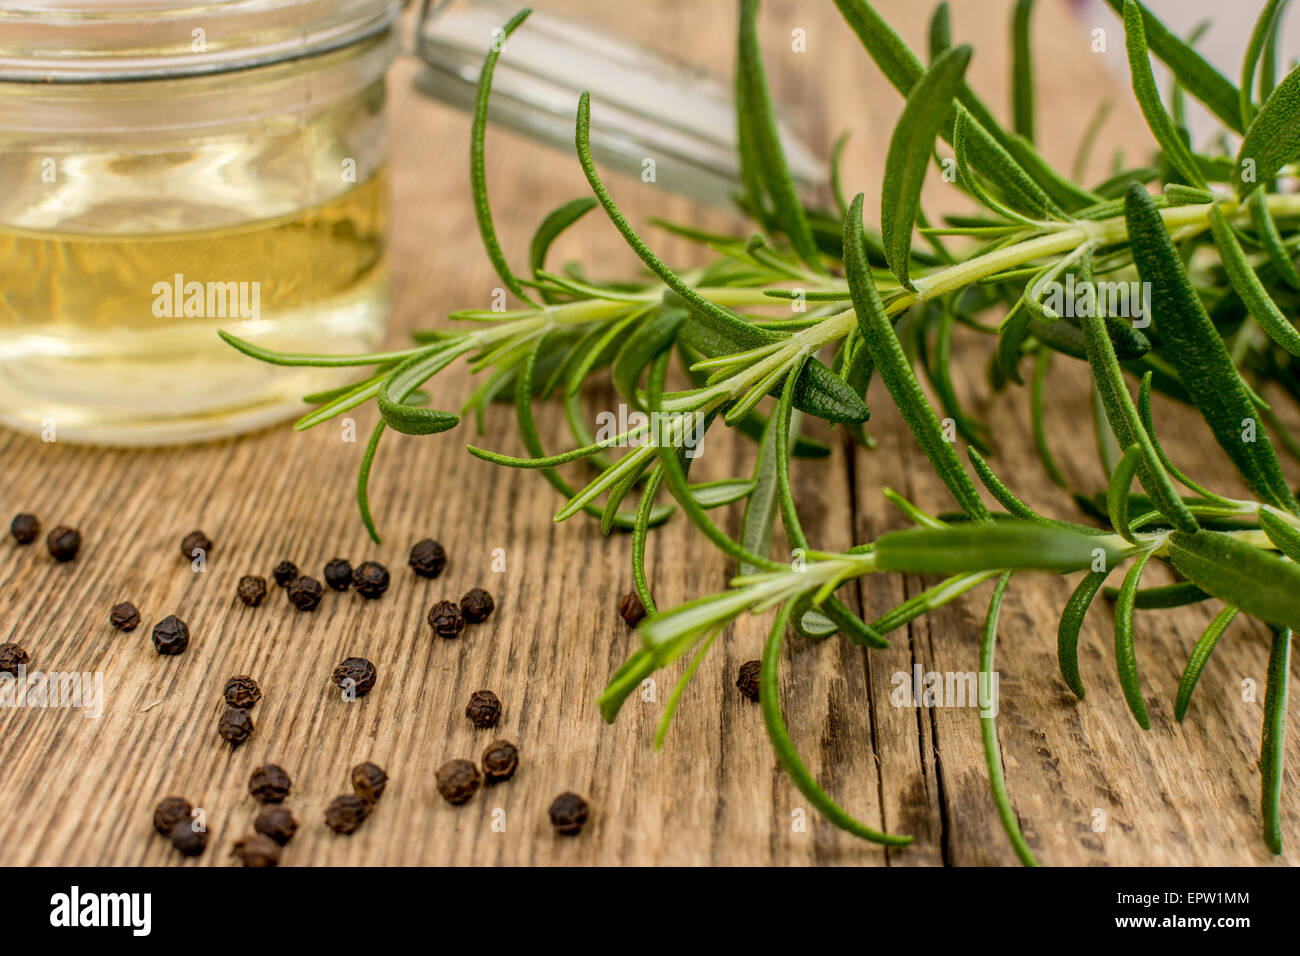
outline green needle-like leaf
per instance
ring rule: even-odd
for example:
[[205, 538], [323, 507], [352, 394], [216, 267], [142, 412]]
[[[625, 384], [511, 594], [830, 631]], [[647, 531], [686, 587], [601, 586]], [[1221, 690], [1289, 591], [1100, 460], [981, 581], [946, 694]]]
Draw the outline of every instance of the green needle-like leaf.
[[969, 46], [960, 46], [943, 52], [917, 81], [911, 92], [891, 139], [885, 166], [882, 195], [882, 238], [891, 269], [902, 285], [909, 289], [916, 289], [909, 277], [912, 231], [916, 220], [921, 191], [936, 137], [952, 115], [952, 103], [972, 54]]
[[1011, 572], [1006, 572], [999, 579], [989, 603], [981, 643], [980, 665], [981, 711], [980, 715], [981, 733], [991, 790], [1004, 829], [1020, 861], [1026, 866], [1038, 866], [1037, 862], [1022, 834], [1007, 791], [997, 736], [995, 717], [987, 710], [985, 698], [990, 692], [994, 663], [997, 623], [1002, 599], [1011, 577]]
[[878, 566], [883, 570], [929, 574], [952, 574], [993, 569], [1012, 569], [1070, 571], [1091, 567], [1099, 561], [1110, 567], [1122, 560], [1130, 551], [1122, 542], [1112, 536], [1102, 537], [1061, 527], [1050, 527], [1034, 522], [1008, 519], [995, 522], [949, 526], [945, 528], [916, 528], [884, 534], [875, 542], [874, 552]]
[[767, 731], [778, 760], [797, 788], [814, 807], [833, 824], [868, 841], [889, 846], [904, 846], [912, 842], [912, 837], [887, 834], [868, 827], [851, 816], [822, 790], [799, 757], [786, 729], [780, 703], [779, 668], [783, 638], [793, 607], [788, 603], [781, 608], [765, 643], [760, 666], [760, 685], [759, 698]]
[[555, 209], [545, 217], [537, 229], [530, 244], [530, 269], [535, 275], [544, 268], [547, 253], [555, 240], [564, 232], [598, 204], [594, 197], [581, 197], [565, 203]]
[[1134, 562], [1126, 574], [1116, 602], [1115, 619], [1115, 648], [1118, 673], [1125, 699], [1133, 716], [1143, 730], [1150, 730], [1150, 721], [1142, 694], [1134, 643], [1134, 601], [1141, 577], [1151, 553], [1143, 552]]
[[1242, 128], [1248, 128], [1256, 113], [1256, 109], [1251, 99], [1255, 73], [1261, 56], [1274, 31], [1279, 15], [1288, 0], [1267, 0], [1257, 19], [1249, 41], [1243, 61], [1241, 81], [1238, 88]]
[[479, 74], [475, 106], [471, 131], [470, 163], [471, 185], [480, 233], [487, 254], [499, 276], [513, 294], [535, 306], [536, 302], [526, 292], [506, 261], [497, 238], [488, 200], [484, 156], [486, 129], [493, 74], [505, 42], [514, 31], [532, 12], [526, 8], [514, 15], [494, 37]]
[[1186, 183], [1205, 189], [1207, 184], [1189, 149], [1180, 137], [1161, 101], [1148, 56], [1148, 48], [1142, 12], [1135, 0], [1126, 0], [1123, 10], [1127, 49], [1134, 93], [1148, 125], [1170, 164], [1183, 176]]
[[1290, 254], [1284, 246], [1273, 217], [1269, 209], [1265, 193], [1256, 191], [1247, 203], [1257, 237], [1269, 259], [1285, 282], [1293, 289], [1300, 291], [1300, 272]]
[[741, 0], [737, 76], [738, 87], [743, 90], [745, 108], [739, 118], [740, 124], [749, 126], [748, 137], [753, 146], [758, 175], [767, 193], [772, 198], [776, 219], [801, 259], [814, 271], [823, 272], [817, 247], [813, 239], [803, 207], [798, 198], [779, 139], [776, 121], [768, 93], [757, 33], [757, 17], [759, 0]]
[[1290, 649], [1292, 633], [1288, 627], [1273, 628], [1264, 704], [1264, 717], [1260, 756], [1261, 780], [1261, 811], [1265, 841], [1274, 854], [1280, 855], [1283, 851], [1280, 804], [1283, 776]]
[[1107, 498], [1107, 508], [1112, 525], [1119, 534], [1130, 542], [1135, 542], [1136, 538], [1129, 526], [1128, 500], [1132, 482], [1142, 455], [1142, 450], [1140, 444], [1134, 443], [1126, 449], [1111, 476]]
[[1016, 133], [1030, 142], [1034, 142], [1034, 87], [1032, 63], [1032, 48], [1030, 31], [1033, 0], [1018, 0], [1013, 17], [1012, 34], [1012, 90], [1013, 124]]
[[[1137, 3], [1146, 44], [1171, 70], [1182, 87], [1204, 104], [1229, 128], [1241, 134], [1245, 128], [1241, 121], [1238, 91], [1234, 85], [1215, 69], [1190, 46], [1168, 30], [1143, 4]], [[1116, 13], [1126, 16], [1129, 0], [1106, 0]]]
[[1150, 284], [1153, 322], [1165, 343], [1165, 352], [1218, 441], [1252, 489], [1270, 503], [1295, 513], [1298, 507], [1283, 476], [1267, 432], [1258, 424], [1254, 404], [1216, 328], [1211, 322], [1188, 277], [1187, 272], [1156, 207], [1144, 188], [1131, 184], [1125, 198], [1125, 212], [1135, 264], [1142, 280]]
[[1229, 606], [1221, 610], [1206, 628], [1198, 640], [1181, 677], [1175, 703], [1175, 718], [1180, 722], [1184, 719], [1194, 690], [1207, 662], [1219, 639], [1238, 612], [1236, 608]]
[[1084, 699], [1085, 689], [1080, 677], [1077, 648], [1082, 625], [1088, 610], [1111, 569], [1109, 563], [1104, 570], [1091, 571], [1082, 578], [1072, 593], [1061, 615], [1058, 626], [1058, 663], [1061, 675], [1069, 688], [1080, 699]]
[[1169, 557], [1180, 574], [1214, 596], [1266, 622], [1294, 629], [1300, 625], [1300, 564], [1257, 548], [1245, 541], [1223, 532], [1202, 531], [1193, 535], [1176, 532], [1170, 538]]
[[1281, 81], [1260, 110], [1247, 130], [1237, 154], [1237, 167], [1238, 173], [1237, 194], [1244, 199], [1260, 185], [1274, 178], [1281, 167], [1300, 158], [1300, 67], [1297, 67]]
[[990, 515], [972, 481], [963, 468], [951, 444], [944, 439], [942, 426], [917, 381], [892, 325], [886, 316], [867, 263], [862, 222], [863, 195], [859, 193], [853, 201], [844, 228], [845, 270], [860, 332], [877, 368], [906, 423], [927, 456], [964, 511], [974, 519], [987, 519]]
[[1300, 334], [1278, 308], [1250, 264], [1232, 228], [1216, 205], [1210, 208], [1209, 219], [1215, 243], [1232, 286], [1258, 324], [1271, 339], [1291, 354], [1300, 356]]

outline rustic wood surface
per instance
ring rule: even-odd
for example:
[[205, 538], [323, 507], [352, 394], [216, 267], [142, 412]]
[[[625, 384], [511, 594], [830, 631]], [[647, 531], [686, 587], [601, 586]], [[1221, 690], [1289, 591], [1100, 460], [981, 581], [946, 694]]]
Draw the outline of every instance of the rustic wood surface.
[[[86, 544], [74, 564], [56, 564], [41, 547], [0, 542], [0, 640], [24, 644], [36, 669], [104, 672], [107, 706], [99, 720], [72, 711], [17, 709], [0, 714], [0, 864], [182, 864], [151, 826], [151, 807], [165, 794], [182, 794], [207, 811], [210, 849], [190, 865], [222, 865], [258, 811], [245, 786], [251, 769], [268, 760], [283, 765], [295, 780], [290, 805], [303, 827], [284, 853], [284, 864], [1014, 864], [988, 792], [975, 710], [891, 706], [895, 673], [975, 670], [987, 587], [894, 635], [892, 649], [865, 654], [842, 641], [789, 640], [781, 678], [791, 735], [830, 793], [869, 824], [916, 835], [914, 846], [886, 852], [845, 835], [812, 813], [774, 761], [758, 710], [732, 687], [738, 665], [758, 655], [767, 620], [745, 619], [724, 636], [686, 694], [664, 752], [654, 753], [651, 738], [676, 672], [661, 674], [653, 702], [634, 695], [612, 727], [600, 722], [595, 696], [637, 640], [615, 613], [617, 597], [630, 586], [627, 537], [602, 538], [590, 521], [551, 522], [558, 500], [536, 475], [499, 469], [464, 454], [470, 427], [432, 438], [386, 437], [371, 484], [384, 545], [369, 543], [352, 504], [353, 479], [374, 409], [355, 413], [361, 443], [344, 442], [336, 422], [301, 435], [282, 427], [218, 444], [151, 451], [100, 450], [0, 433], [0, 506], [80, 527]], [[1128, 715], [1114, 674], [1110, 608], [1098, 601], [1080, 642], [1087, 701], [1075, 701], [1056, 674], [1055, 621], [1073, 581], [1044, 575], [1015, 579], [1004, 606], [997, 665], [1002, 680], [999, 731], [1011, 796], [1029, 842], [1045, 864], [1269, 864], [1258, 817], [1260, 699], [1243, 700], [1243, 680], [1262, 686], [1268, 645], [1260, 628], [1234, 624], [1206, 670], [1186, 722], [1174, 723], [1171, 704], [1183, 664], [1210, 610], [1139, 614], [1136, 639], [1153, 730], [1144, 734]], [[404, 59], [392, 72], [393, 345], [412, 327], [440, 323], [451, 308], [486, 305], [497, 283], [475, 239], [467, 169], [468, 117], [422, 99], [410, 88], [416, 65]], [[865, 191], [874, 218], [887, 135], [902, 105], [827, 3], [769, 2], [762, 23], [770, 79], [803, 135], [822, 150], [847, 127], [846, 189]], [[838, 448], [832, 461], [795, 467], [809, 538], [827, 549], [847, 546], [903, 524], [879, 494], [889, 484], [931, 510], [951, 505], [876, 383], [871, 392], [876, 452]], [[1039, 124], [1046, 154], [1066, 167], [1090, 110], [1105, 95], [1119, 101], [1109, 131], [1132, 156], [1151, 145], [1140, 128], [1117, 134], [1129, 118], [1120, 26], [1109, 16], [1110, 54], [1090, 53], [1087, 30], [1054, 1], [1036, 13], [1040, 94]], [[574, 158], [494, 130], [488, 158], [495, 213], [507, 252], [518, 262], [534, 225], [554, 204], [587, 191]], [[555, 5], [595, 16], [691, 61], [729, 68], [734, 40], [732, 2], [568, 3]], [[329, 592], [315, 614], [297, 613], [276, 589], [257, 610], [236, 602], [236, 581], [288, 557], [315, 573], [334, 555], [386, 562], [394, 583], [380, 601]], [[1033, 460], [1023, 394], [986, 400], [981, 355], [966, 353], [956, 371], [961, 390], [994, 427], [997, 469], [1031, 503], [1067, 516], [1073, 507]], [[655, 533], [648, 553], [654, 591], [665, 605], [723, 586], [730, 569], [682, 519]], [[1076, 487], [1098, 488], [1083, 368], [1059, 359], [1048, 389], [1056, 406], [1049, 438]], [[1006, 103], [1007, 1], [965, 0], [954, 5], [955, 36], [976, 46], [971, 79], [997, 109]], [[523, 757], [517, 778], [454, 808], [437, 797], [433, 771], [449, 757], [475, 757], [498, 735], [517, 742]], [[324, 805], [348, 788], [348, 768], [366, 758], [386, 766], [392, 781], [375, 815], [352, 837], [336, 836], [322, 825]], [[652, 213], [713, 228], [742, 228], [729, 214], [697, 208], [657, 186], [611, 175], [610, 186], [636, 222]], [[252, 741], [234, 752], [215, 735], [223, 683], [233, 673], [255, 674], [264, 690]], [[423, 616], [431, 603], [479, 584], [497, 596], [498, 612], [453, 642], [432, 638]], [[1216, 487], [1233, 488], [1230, 471], [1186, 410], [1162, 404], [1156, 412], [1174, 458], [1197, 463]], [[596, 213], [563, 243], [598, 275], [627, 274], [636, 263]], [[370, 656], [379, 668], [377, 689], [358, 703], [343, 703], [328, 674], [347, 655]], [[1300, 851], [1300, 735], [1291, 734], [1282, 808], [1289, 863]], [[545, 808], [564, 789], [587, 796], [593, 819], [576, 840], [552, 836]], [[718, 434], [698, 463], [704, 478], [748, 473], [753, 447]], [[450, 568], [435, 582], [413, 577], [404, 560], [410, 543], [430, 534], [448, 546]], [[880, 576], [850, 595], [866, 615], [880, 614], [924, 582]], [[173, 611], [189, 621], [194, 640], [181, 657], [156, 657], [148, 629]], [[506, 708], [497, 731], [474, 730], [462, 714], [469, 693], [491, 687]], [[917, 49], [924, 49], [924, 5], [897, 0], [879, 5]], [[178, 553], [181, 535], [202, 527], [216, 543], [205, 573], [193, 573]], [[490, 414], [486, 446], [520, 452], [508, 408]], [[124, 598], [140, 606], [145, 624], [129, 635], [109, 629], [108, 608]], [[455, 368], [436, 381], [439, 405], [455, 407], [470, 378]], [[657, 232], [653, 241], [672, 262], [695, 253], [688, 245]], [[809, 53], [790, 53], [790, 30], [807, 29]], [[555, 412], [541, 412], [544, 437], [561, 442]], [[505, 549], [505, 572], [492, 571], [495, 548]]]

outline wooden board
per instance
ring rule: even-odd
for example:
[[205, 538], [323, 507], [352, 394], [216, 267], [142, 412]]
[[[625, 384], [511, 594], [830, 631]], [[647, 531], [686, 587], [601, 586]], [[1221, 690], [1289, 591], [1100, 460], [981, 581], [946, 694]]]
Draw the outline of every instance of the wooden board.
[[[791, 735], [830, 793], [869, 824], [916, 835], [912, 848], [882, 852], [819, 820], [774, 762], [758, 710], [732, 687], [738, 665], [758, 655], [767, 620], [747, 618], [725, 634], [685, 695], [664, 752], [654, 753], [651, 739], [677, 671], [658, 675], [653, 701], [634, 695], [613, 727], [601, 723], [594, 699], [636, 641], [614, 607], [630, 583], [627, 537], [602, 537], [589, 521], [551, 522], [559, 499], [533, 474], [504, 471], [464, 454], [469, 428], [434, 438], [386, 437], [371, 485], [385, 544], [369, 544], [351, 502], [355, 471], [374, 411], [354, 413], [361, 442], [348, 443], [334, 422], [300, 436], [280, 427], [224, 443], [153, 451], [104, 451], [0, 433], [0, 507], [80, 527], [86, 546], [75, 564], [56, 565], [41, 548], [0, 542], [0, 639], [27, 646], [36, 669], [104, 672], [106, 708], [98, 720], [60, 709], [0, 711], [0, 864], [181, 864], [150, 825], [152, 807], [164, 794], [182, 794], [206, 810], [212, 845], [193, 865], [222, 865], [258, 809], [245, 789], [249, 771], [266, 760], [284, 765], [296, 784], [289, 803], [302, 825], [284, 864], [1014, 864], [988, 793], [975, 710], [892, 706], [895, 674], [975, 670], [986, 589], [893, 635], [893, 648], [867, 655], [843, 642], [789, 640], [781, 677]], [[1002, 679], [999, 730], [1012, 799], [1032, 847], [1049, 864], [1267, 864], [1258, 821], [1260, 700], [1243, 698], [1243, 680], [1262, 684], [1268, 645], [1259, 628], [1234, 625], [1206, 671], [1186, 723], [1174, 723], [1170, 706], [1182, 667], [1208, 612], [1140, 614], [1136, 639], [1153, 730], [1143, 734], [1127, 714], [1114, 673], [1109, 607], [1094, 607], [1081, 642], [1087, 701], [1074, 701], [1055, 671], [1055, 621], [1072, 581], [1045, 576], [1015, 580], [1005, 603], [997, 664]], [[459, 307], [486, 307], [497, 284], [475, 239], [467, 175], [468, 118], [415, 95], [409, 59], [392, 72], [393, 343]], [[827, 3], [766, 3], [762, 35], [771, 80], [799, 130], [821, 148], [851, 127], [845, 188], [867, 192], [868, 217], [877, 216], [882, 156], [901, 104]], [[903, 524], [879, 494], [889, 484], [931, 510], [951, 506], [881, 391], [872, 390], [874, 454], [839, 447], [831, 463], [800, 464], [794, 472], [809, 537], [821, 547], [842, 548]], [[1040, 138], [1051, 160], [1066, 165], [1093, 105], [1105, 95], [1127, 104], [1119, 23], [1107, 18], [1111, 52], [1100, 57], [1058, 4], [1036, 13], [1041, 101], [1069, 103], [1072, 112], [1039, 108]], [[507, 253], [519, 262], [534, 224], [555, 204], [587, 192], [574, 158], [495, 131], [488, 147], [494, 209]], [[571, 0], [556, 6], [590, 14], [692, 61], [728, 70], [733, 42], [732, 2], [609, 5]], [[261, 609], [244, 609], [233, 596], [238, 578], [288, 557], [317, 572], [334, 555], [386, 562], [394, 584], [379, 602], [329, 592], [316, 614], [298, 614], [275, 589]], [[1029, 502], [1064, 516], [1072, 507], [1033, 461], [1023, 394], [986, 401], [981, 353], [963, 352], [956, 371], [962, 392], [993, 425], [997, 468]], [[654, 591], [666, 606], [723, 586], [731, 569], [683, 520], [656, 532], [649, 549]], [[1049, 436], [1073, 483], [1097, 487], [1084, 370], [1061, 359], [1049, 385], [1056, 407]], [[955, 3], [955, 35], [976, 45], [971, 79], [996, 109], [1006, 102], [1007, 2]], [[516, 741], [523, 755], [518, 777], [455, 809], [436, 796], [433, 771], [449, 757], [476, 758], [496, 735]], [[326, 830], [322, 808], [347, 787], [348, 768], [366, 758], [386, 766], [392, 781], [376, 814], [350, 838]], [[729, 214], [697, 208], [658, 186], [611, 175], [611, 187], [637, 223], [652, 213], [711, 228], [743, 229]], [[233, 673], [255, 674], [264, 689], [251, 742], [234, 752], [216, 737], [222, 684]], [[454, 642], [433, 638], [423, 618], [430, 604], [479, 584], [497, 596], [498, 612]], [[596, 214], [566, 238], [561, 254], [583, 259], [595, 275], [629, 274], [637, 263]], [[1199, 462], [1217, 488], [1234, 484], [1187, 410], [1161, 404], [1156, 415], [1176, 459]], [[553, 837], [545, 813], [554, 795], [571, 788], [590, 799], [593, 820], [577, 840]], [[358, 703], [343, 703], [328, 674], [349, 654], [376, 661], [378, 688]], [[705, 479], [748, 473], [753, 447], [718, 434], [698, 463]], [[1284, 780], [1283, 829], [1294, 856], [1300, 846], [1300, 738], [1292, 734]], [[408, 545], [429, 534], [448, 546], [450, 568], [435, 582], [415, 578], [404, 565]], [[156, 657], [148, 628], [169, 612], [189, 620], [194, 641], [182, 657]], [[920, 579], [866, 579], [855, 598], [873, 615], [925, 586]], [[490, 687], [506, 707], [498, 731], [474, 730], [462, 714], [469, 693]], [[923, 6], [898, 0], [879, 5], [917, 49], [924, 49]], [[178, 553], [180, 536], [198, 526], [216, 542], [206, 572], [194, 574]], [[509, 409], [492, 413], [482, 445], [519, 453]], [[130, 635], [109, 629], [108, 609], [122, 598], [138, 604], [146, 623]], [[434, 384], [440, 406], [456, 407], [471, 378], [454, 368]], [[655, 232], [655, 246], [674, 263], [696, 254], [687, 244]], [[1138, 126], [1117, 138], [1131, 156], [1153, 145]], [[552, 448], [563, 441], [556, 410], [539, 415]], [[793, 29], [807, 30], [809, 53], [789, 53]], [[1108, 125], [1115, 131], [1136, 113], [1123, 104]], [[492, 570], [493, 549], [504, 549], [505, 571]]]

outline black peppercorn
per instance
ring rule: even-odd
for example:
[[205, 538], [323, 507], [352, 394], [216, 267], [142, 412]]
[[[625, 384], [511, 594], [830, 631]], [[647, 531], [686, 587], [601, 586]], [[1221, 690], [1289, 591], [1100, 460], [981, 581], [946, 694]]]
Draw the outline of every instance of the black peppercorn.
[[252, 708], [263, 696], [255, 679], [246, 675], [238, 675], [230, 678], [227, 682], [223, 691], [223, 697], [229, 707], [246, 710]]
[[180, 546], [182, 555], [188, 560], [201, 557], [206, 558], [212, 548], [212, 542], [201, 530], [195, 530], [184, 536]]
[[347, 560], [340, 558], [334, 558], [325, 565], [323, 574], [325, 582], [330, 588], [340, 592], [346, 590], [352, 584], [353, 568]]
[[297, 566], [292, 562], [287, 560], [283, 560], [273, 568], [272, 576], [276, 584], [282, 587], [287, 587], [300, 575]]
[[461, 759], [454, 759], [441, 766], [436, 773], [436, 786], [442, 797], [454, 805], [465, 804], [483, 784], [483, 776], [472, 761]]
[[259, 802], [265, 804], [282, 802], [288, 795], [291, 788], [291, 779], [284, 769], [274, 764], [266, 764], [255, 769], [249, 777], [249, 793]]
[[645, 608], [636, 591], [632, 591], [625, 594], [619, 599], [618, 609], [620, 614], [629, 627], [635, 627], [646, 615]]
[[497, 740], [490, 744], [484, 752], [482, 759], [482, 768], [486, 783], [493, 784], [510, 779], [514, 774], [518, 765], [518, 750], [512, 743], [502, 740]]
[[23, 545], [31, 543], [40, 532], [40, 521], [34, 514], [26, 513], [19, 513], [11, 520], [10, 531], [16, 542]]
[[288, 843], [296, 832], [298, 825], [296, 820], [288, 809], [281, 807], [267, 807], [254, 819], [254, 828], [256, 832], [270, 838], [282, 846]]
[[440, 543], [430, 538], [426, 538], [413, 545], [411, 549], [408, 562], [413, 571], [419, 576], [432, 579], [438, 577], [445, 569], [447, 561], [445, 551]]
[[135, 629], [139, 624], [141, 619], [138, 609], [130, 602], [122, 602], [113, 606], [110, 613], [110, 623], [114, 628], [128, 632]]
[[740, 665], [736, 686], [745, 697], [752, 701], [759, 701], [759, 685], [761, 662], [757, 660], [752, 660]]
[[279, 864], [281, 853], [281, 845], [263, 833], [256, 833], [242, 838], [233, 845], [231, 855], [239, 858], [245, 867], [274, 867]]
[[491, 690], [481, 690], [471, 694], [465, 713], [471, 722], [481, 728], [489, 728], [494, 726], [499, 722], [502, 710], [500, 700]]
[[490, 593], [481, 588], [475, 587], [462, 596], [459, 607], [462, 615], [465, 620], [472, 623], [479, 623], [485, 620], [493, 611], [495, 606], [494, 601]]
[[353, 570], [352, 581], [354, 589], [365, 598], [372, 599], [377, 599], [386, 591], [389, 585], [389, 573], [383, 565], [372, 561], [367, 561], [359, 565]]
[[369, 815], [372, 804], [353, 793], [335, 797], [327, 807], [325, 813], [325, 824], [336, 833], [347, 834], [354, 832]]
[[222, 715], [219, 721], [218, 732], [222, 739], [237, 748], [250, 738], [254, 730], [254, 724], [250, 715], [243, 709], [229, 707]]
[[177, 655], [185, 651], [188, 646], [190, 638], [189, 630], [185, 622], [173, 615], [169, 615], [155, 625], [152, 631], [152, 639], [156, 652], [160, 655]]
[[366, 696], [374, 686], [377, 674], [374, 664], [365, 658], [351, 657], [346, 659], [336, 666], [332, 673], [332, 679], [334, 683], [345, 690], [351, 687], [357, 697]]
[[189, 801], [181, 797], [169, 796], [160, 801], [155, 809], [153, 817], [153, 825], [160, 834], [168, 836], [177, 823], [190, 820], [192, 815], [192, 806]]
[[302, 575], [295, 579], [288, 587], [286, 591], [289, 602], [295, 606], [299, 611], [306, 612], [314, 611], [318, 606], [323, 594], [323, 589], [319, 581], [308, 576]]
[[30, 662], [30, 656], [24, 648], [15, 643], [2, 643], [0, 647], [0, 673], [8, 673], [16, 676], [20, 666], [24, 666]]
[[169, 832], [168, 836], [174, 848], [184, 855], [191, 857], [201, 855], [207, 847], [207, 830], [196, 830], [190, 820], [183, 820], [176, 823]]
[[259, 606], [265, 598], [267, 591], [267, 583], [265, 578], [255, 575], [246, 575], [240, 578], [237, 589], [237, 596], [244, 605], [251, 607]]
[[354, 767], [351, 772], [351, 780], [355, 792], [366, 801], [372, 803], [377, 802], [384, 792], [388, 778], [386, 772], [374, 763], [366, 762]]
[[60, 562], [68, 562], [75, 558], [81, 545], [81, 535], [76, 529], [60, 525], [51, 531], [47, 537], [47, 547], [51, 555]]
[[565, 792], [556, 797], [548, 810], [552, 825], [558, 834], [573, 836], [579, 833], [588, 819], [588, 805], [582, 797], [572, 792]]
[[443, 600], [433, 605], [428, 613], [427, 619], [429, 624], [435, 633], [444, 638], [454, 638], [464, 629], [464, 619], [458, 605], [451, 601]]

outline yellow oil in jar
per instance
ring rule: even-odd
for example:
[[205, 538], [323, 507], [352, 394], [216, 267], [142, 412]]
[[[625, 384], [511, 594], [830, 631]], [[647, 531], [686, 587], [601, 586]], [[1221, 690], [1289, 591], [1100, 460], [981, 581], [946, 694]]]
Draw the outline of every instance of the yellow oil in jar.
[[282, 216], [204, 231], [101, 233], [90, 231], [27, 231], [0, 224], [0, 419], [51, 439], [117, 444], [145, 444], [216, 437], [246, 430], [304, 410], [301, 395], [343, 382], [349, 371], [272, 367], [236, 352], [216, 336], [219, 327], [270, 349], [293, 352], [369, 351], [382, 335], [387, 306], [385, 174], [382, 170], [327, 202]]

